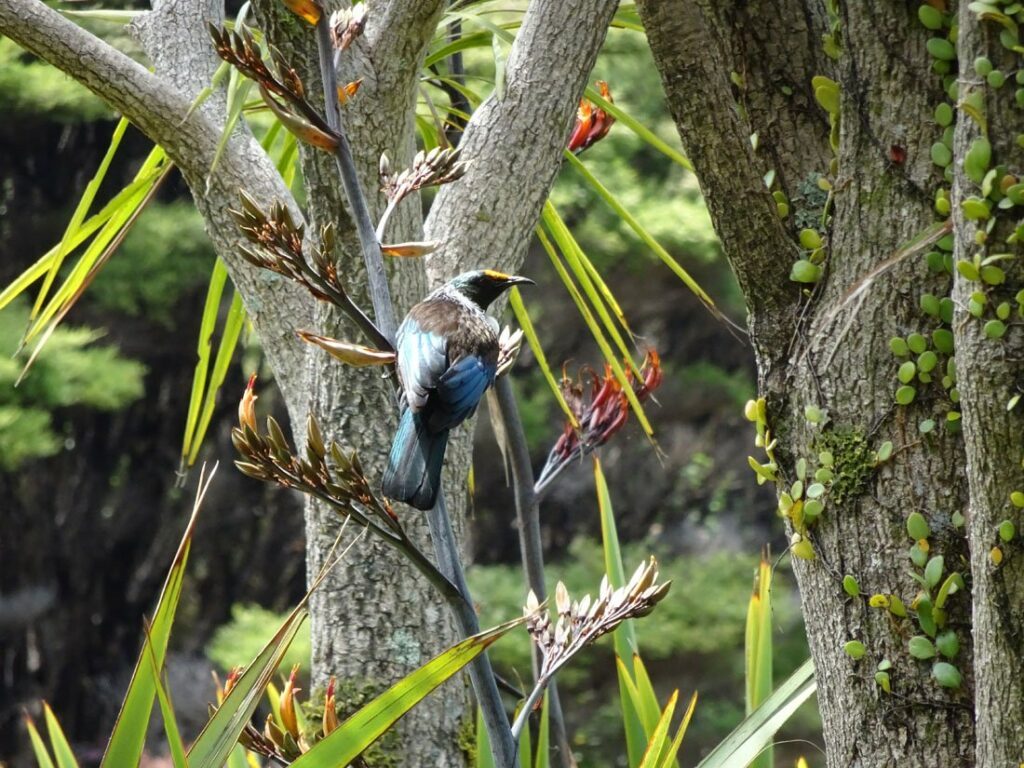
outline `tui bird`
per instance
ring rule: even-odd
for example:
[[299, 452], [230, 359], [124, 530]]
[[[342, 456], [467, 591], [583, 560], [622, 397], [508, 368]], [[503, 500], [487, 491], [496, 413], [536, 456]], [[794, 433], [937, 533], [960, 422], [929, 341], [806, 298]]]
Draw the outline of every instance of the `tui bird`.
[[472, 415], [485, 391], [495, 380], [499, 351], [497, 322], [486, 314], [487, 307], [503, 292], [516, 284], [533, 284], [532, 280], [491, 270], [478, 270], [461, 274], [433, 292], [409, 311], [397, 332], [397, 365], [403, 392], [403, 411], [390, 453], [382, 484], [383, 494], [422, 510], [433, 508], [440, 487], [442, 467], [449, 431]]

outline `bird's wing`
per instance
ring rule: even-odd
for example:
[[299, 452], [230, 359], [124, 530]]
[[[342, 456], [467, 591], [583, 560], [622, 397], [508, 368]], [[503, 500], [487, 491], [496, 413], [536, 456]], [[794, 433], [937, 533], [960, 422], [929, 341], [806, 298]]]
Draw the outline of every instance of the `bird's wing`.
[[402, 384], [408, 405], [415, 411], [421, 410], [427, 403], [428, 397], [448, 368], [447, 342], [444, 335], [424, 329], [411, 313], [401, 325], [397, 337], [398, 365]]
[[496, 372], [496, 355], [469, 354], [457, 359], [444, 373], [436, 385], [437, 401], [436, 406], [430, 416], [430, 428], [437, 430], [452, 428], [471, 416], [486, 389], [493, 383]]

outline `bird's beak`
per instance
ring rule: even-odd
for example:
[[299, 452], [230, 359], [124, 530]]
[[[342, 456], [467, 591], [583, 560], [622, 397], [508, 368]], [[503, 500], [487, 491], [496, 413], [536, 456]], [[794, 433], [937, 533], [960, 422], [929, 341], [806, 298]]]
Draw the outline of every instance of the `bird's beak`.
[[511, 275], [506, 282], [506, 285], [510, 287], [516, 285], [535, 285], [535, 281], [523, 276]]

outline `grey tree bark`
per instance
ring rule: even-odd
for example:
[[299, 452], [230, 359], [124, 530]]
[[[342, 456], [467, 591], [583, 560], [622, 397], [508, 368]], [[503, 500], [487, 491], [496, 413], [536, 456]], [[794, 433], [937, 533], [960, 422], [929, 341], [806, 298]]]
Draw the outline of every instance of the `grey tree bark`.
[[[220, 22], [224, 9], [216, 0], [163, 0], [133, 25], [156, 69], [156, 75], [34, 0], [0, 0], [0, 31], [86, 85], [167, 150], [188, 181], [219, 255], [225, 260], [263, 342], [294, 425], [304, 425], [307, 412], [314, 414], [329, 436], [358, 451], [370, 476], [378, 474], [389, 445], [395, 417], [388, 387], [377, 375], [341, 367], [320, 351], [302, 347], [292, 333], [300, 326], [340, 338], [358, 339], [355, 327], [284, 280], [252, 269], [236, 255], [241, 239], [226, 210], [236, 204], [239, 188], [261, 201], [282, 200], [311, 233], [329, 222], [337, 227], [337, 262], [352, 296], [367, 310], [365, 269], [332, 159], [324, 153], [302, 149], [302, 165], [309, 204], [303, 215], [266, 155], [244, 126], [237, 128], [215, 173], [207, 180], [224, 119], [224, 97], [216, 96], [183, 121], [194, 96], [207, 84], [217, 62], [205, 33], [205, 21]], [[508, 59], [504, 97], [487, 99], [470, 122], [461, 145], [471, 170], [460, 183], [444, 188], [433, 205], [427, 231], [443, 248], [427, 261], [398, 260], [390, 266], [390, 281], [399, 314], [434, 285], [463, 270], [486, 265], [514, 271], [521, 263], [540, 208], [557, 171], [574, 111], [616, 5], [615, 0], [532, 0]], [[411, 670], [456, 638], [450, 618], [426, 582], [391, 552], [369, 542], [333, 573], [312, 601], [314, 679], [321, 684], [331, 673], [359, 688], [377, 688]], [[414, 149], [413, 117], [420, 63], [445, 5], [441, 0], [370, 0], [367, 30], [343, 59], [339, 82], [365, 78], [359, 93], [342, 112], [372, 214], [378, 217], [384, 205], [376, 174], [379, 155], [386, 151], [396, 168], [409, 161]], [[400, 732], [402, 764], [456, 767], [466, 761], [456, 744], [467, 713], [466, 684], [456, 681], [404, 719]], [[319, 92], [313, 31], [279, 3], [257, 0], [253, 6], [259, 25], [299, 72], [311, 93]], [[451, 447], [446, 470], [450, 512], [461, 531], [472, 425], [465, 426]], [[313, 503], [307, 507], [308, 569], [315, 574], [336, 537], [339, 522], [335, 514]], [[386, 241], [419, 240], [424, 228], [420, 201], [411, 199], [391, 218]], [[408, 512], [405, 520], [425, 547], [427, 538], [421, 515]]]
[[[987, 339], [983, 324], [1020, 288], [1019, 248], [1004, 241], [1014, 228], [1012, 212], [1000, 213], [985, 255], [1009, 251], [1005, 283], [990, 284], [928, 269], [926, 253], [936, 250], [936, 192], [948, 186], [932, 159], [932, 145], [944, 139], [933, 113], [949, 97], [926, 46], [930, 37], [945, 38], [947, 30], [931, 31], [918, 22], [918, 3], [838, 3], [832, 20], [824, 3], [799, 0], [738, 2], [640, 0], [640, 10], [683, 144], [694, 164], [725, 251], [748, 300], [750, 330], [778, 462], [778, 490], [791, 492], [801, 459], [816, 469], [822, 449], [834, 453], [837, 469], [820, 520], [808, 529], [814, 560], [794, 559], [816, 674], [829, 766], [1018, 766], [1024, 756], [1024, 643], [1020, 595], [1024, 579], [1016, 544], [1001, 541], [996, 530], [1003, 519], [1021, 524], [1009, 494], [1023, 485], [1021, 412], [1006, 409], [1018, 387], [1020, 324], [1011, 321], [1002, 341]], [[913, 578], [907, 521], [916, 512], [929, 523], [928, 557], [944, 557], [943, 579], [958, 570], [968, 585], [945, 602], [945, 627], [960, 644], [949, 660], [963, 675], [959, 688], [940, 687], [932, 673], [936, 659], [920, 660], [909, 653], [909, 637], [927, 635], [915, 610], [924, 587]], [[1000, 45], [999, 31], [963, 3], [959, 11], [960, 103], [971, 90], [981, 90], [994, 160], [1019, 176], [1021, 153], [1010, 93], [989, 88], [973, 69], [979, 54], [1010, 72], [1020, 61]], [[981, 129], [967, 112], [955, 108], [956, 138], [952, 146], [955, 261], [973, 258], [979, 225], [960, 213], [960, 201], [981, 191], [963, 172], [964, 158]], [[893, 403], [900, 362], [921, 362], [917, 354], [896, 359], [889, 338], [919, 333], [931, 352], [936, 328], [953, 334], [955, 353], [940, 353], [935, 382], [913, 381], [917, 394], [906, 407]], [[827, 255], [821, 280], [807, 292], [788, 278], [792, 263], [803, 256], [798, 233], [805, 226], [825, 231]], [[835, 154], [830, 148], [828, 114], [815, 103], [813, 76], [831, 77], [839, 84], [840, 126]], [[922, 312], [922, 294], [955, 299], [951, 323]], [[820, 173], [832, 182], [831, 220], [826, 230], [816, 185]], [[938, 382], [948, 357], [955, 361], [959, 404]], [[782, 217], [763, 179], [771, 170], [791, 209]], [[900, 596], [907, 614], [869, 606], [868, 595]], [[968, 314], [968, 301], [978, 290], [987, 296], [982, 320]], [[867, 652], [858, 662], [843, 652], [846, 641], [862, 641]], [[824, 55], [822, 41], [829, 34], [842, 49], [835, 61]], [[895, 446], [892, 459], [877, 463], [873, 453], [887, 440]], [[880, 661], [888, 660], [888, 693], [874, 679]], [[861, 595], [851, 598], [841, 583], [846, 574], [857, 579]], [[826, 414], [817, 426], [806, 419], [807, 405]], [[1003, 562], [996, 565], [990, 551], [999, 544]], [[923, 433], [919, 425], [930, 419], [939, 426]], [[907, 245], [927, 231], [932, 234], [919, 245]], [[954, 428], [962, 409], [962, 435]]]

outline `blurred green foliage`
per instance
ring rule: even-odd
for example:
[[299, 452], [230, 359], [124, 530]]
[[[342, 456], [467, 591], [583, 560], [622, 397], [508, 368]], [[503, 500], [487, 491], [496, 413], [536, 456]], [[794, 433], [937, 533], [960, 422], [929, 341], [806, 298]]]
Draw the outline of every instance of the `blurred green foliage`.
[[[205, 649], [206, 656], [221, 670], [227, 671], [236, 666], [248, 665], [257, 655], [282, 623], [287, 613], [279, 613], [254, 605], [236, 605], [232, 607], [230, 622], [217, 629]], [[292, 642], [280, 666], [281, 669], [289, 669], [296, 664], [300, 664], [302, 669], [308, 673], [311, 656], [311, 650], [309, 626], [307, 621], [301, 628]]]
[[[582, 158], [594, 175], [608, 187], [645, 227], [671, 253], [687, 262], [710, 262], [720, 258], [720, 248], [694, 175], [665, 157], [623, 125], [614, 125], [607, 137], [586, 151]], [[560, 176], [551, 198], [572, 227], [575, 235], [596, 265], [603, 269], [623, 262], [635, 270], [665, 269], [617, 215], [573, 171], [566, 169]], [[679, 146], [679, 139], [671, 117], [665, 109], [660, 80], [643, 36], [631, 31], [611, 30], [594, 70], [593, 77], [608, 81], [615, 102], [671, 146]]]
[[[664, 659], [680, 653], [711, 653], [726, 647], [739, 647], [742, 643], [751, 580], [757, 560], [753, 554], [717, 551], [700, 555], [671, 555], [659, 560], [663, 579], [673, 581], [672, 591], [652, 615], [636, 623], [636, 631], [645, 661]], [[482, 625], [493, 625], [520, 614], [525, 598], [522, 570], [518, 565], [471, 566], [467, 574], [474, 599], [480, 611]], [[560, 579], [575, 598], [588, 592], [595, 597], [604, 571], [603, 555], [599, 543], [583, 538], [576, 538], [564, 557], [545, 565], [549, 590]], [[515, 634], [495, 645], [491, 655], [497, 665], [516, 672], [524, 678], [530, 675], [529, 643], [526, 634]], [[658, 550], [655, 542], [634, 542], [623, 546], [623, 557], [627, 571], [645, 561], [649, 554]], [[777, 595], [781, 624], [791, 624], [797, 619], [798, 609], [781, 595]], [[610, 641], [606, 650], [611, 655]]]
[[190, 201], [178, 201], [165, 204], [151, 204], [142, 214], [116, 253], [100, 274], [86, 295], [104, 309], [135, 317], [143, 317], [164, 327], [171, 327], [180, 315], [175, 309], [175, 303], [186, 292], [197, 290], [208, 283], [215, 256], [213, 248], [205, 231], [201, 217]]
[[[677, 686], [686, 694], [697, 689], [701, 696], [687, 740], [691, 756], [721, 739], [743, 719], [744, 661], [742, 650], [748, 599], [757, 562], [754, 554], [718, 550], [705, 554], [661, 557], [662, 576], [673, 581], [672, 591], [651, 615], [634, 623], [642, 654], [662, 698]], [[585, 765], [603, 768], [617, 765], [616, 756], [622, 752], [624, 738], [609, 637], [575, 659], [558, 677], [574, 739]], [[224, 670], [251, 660], [284, 616], [254, 606], [235, 606], [232, 621], [218, 630], [205, 652], [212, 662]], [[473, 565], [466, 575], [484, 627], [520, 615], [525, 598], [522, 571], [518, 565]], [[787, 572], [777, 572], [773, 585], [775, 663], [778, 680], [788, 676], [808, 655], [796, 597]], [[577, 538], [564, 556], [546, 566], [549, 590], [561, 578], [575, 598], [596, 593], [604, 568], [599, 542]], [[528, 635], [515, 631], [488, 650], [497, 671], [522, 688], [531, 677]], [[623, 553], [627, 569], [643, 562], [651, 551], [658, 552], [657, 541], [627, 543]], [[301, 628], [284, 665], [300, 661], [307, 670], [310, 654], [308, 625]], [[805, 708], [790, 726], [795, 734], [814, 732], [818, 726], [814, 705]]]
[[117, 410], [142, 396], [145, 369], [140, 363], [123, 358], [114, 347], [94, 344], [104, 334], [94, 329], [62, 327], [55, 331], [19, 387], [14, 386], [27, 358], [24, 352], [12, 357], [18, 347], [28, 319], [28, 309], [21, 304], [15, 304], [0, 312], [0, 469], [11, 471], [27, 460], [52, 455], [59, 451], [65, 440], [65, 427], [59, 421], [54, 409], [83, 406], [104, 410]]
[[0, 38], [0, 103], [4, 104], [8, 119], [30, 116], [56, 123], [74, 123], [112, 118], [112, 110], [87, 90], [55, 68], [31, 56], [9, 39]]
[[751, 373], [745, 369], [730, 372], [711, 362], [700, 361], [677, 368], [670, 360], [664, 363], [665, 376], [672, 381], [674, 387], [680, 392], [683, 399], [703, 403], [715, 403], [717, 409], [741, 412], [746, 402], [756, 396], [756, 386]]

